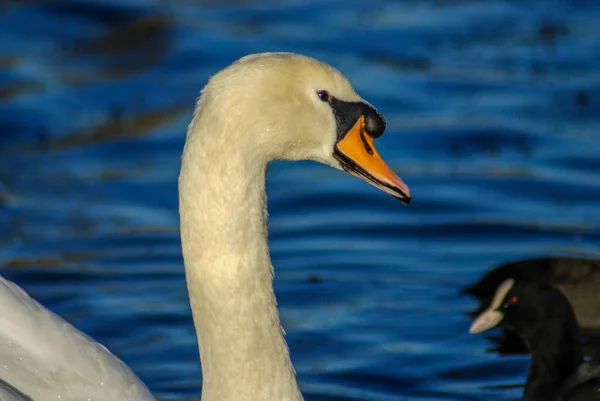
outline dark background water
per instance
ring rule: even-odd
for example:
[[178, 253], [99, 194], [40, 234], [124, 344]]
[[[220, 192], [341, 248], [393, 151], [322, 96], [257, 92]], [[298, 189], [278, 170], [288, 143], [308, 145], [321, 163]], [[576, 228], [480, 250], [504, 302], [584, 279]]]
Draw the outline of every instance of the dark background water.
[[385, 113], [389, 130], [378, 142], [379, 150], [412, 188], [414, 201], [408, 208], [359, 180], [315, 163], [273, 163], [268, 174], [270, 244], [276, 272], [276, 292], [300, 384], [307, 400], [506, 400], [519, 398], [528, 366], [527, 355], [499, 356], [487, 337], [467, 334], [475, 301], [459, 292], [500, 262], [542, 255], [600, 256], [600, 3], [594, 0], [496, 1], [441, 0], [385, 1], [194, 1], [78, 0], [0, 2], [0, 273], [20, 285], [39, 301], [111, 349], [131, 367], [161, 400], [196, 399], [200, 393], [199, 361], [185, 285], [179, 244], [176, 181], [185, 131], [197, 94], [209, 75], [248, 52], [297, 51], [332, 63], [349, 77], [359, 93]]

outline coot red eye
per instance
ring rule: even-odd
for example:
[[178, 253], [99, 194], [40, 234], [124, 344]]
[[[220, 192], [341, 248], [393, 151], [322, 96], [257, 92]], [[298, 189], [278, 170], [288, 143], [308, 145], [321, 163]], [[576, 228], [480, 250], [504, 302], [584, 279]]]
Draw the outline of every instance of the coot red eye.
[[318, 90], [317, 94], [321, 101], [328, 102], [330, 99], [329, 93], [327, 91], [323, 90], [319, 91]]
[[518, 298], [516, 296], [512, 296], [508, 299], [507, 304], [513, 306], [511, 305], [516, 305], [518, 302]]

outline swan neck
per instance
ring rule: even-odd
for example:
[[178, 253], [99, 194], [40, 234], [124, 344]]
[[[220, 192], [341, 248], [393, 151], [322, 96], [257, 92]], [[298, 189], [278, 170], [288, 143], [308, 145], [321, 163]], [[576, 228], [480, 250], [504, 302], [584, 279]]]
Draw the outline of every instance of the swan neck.
[[288, 348], [283, 335], [273, 289], [273, 272], [267, 243], [265, 178], [266, 162], [244, 153], [239, 145], [231, 145], [225, 140], [219, 142], [207, 134], [197, 132], [187, 136], [179, 182], [181, 235], [186, 277], [194, 322], [198, 338], [203, 378], [202, 401], [257, 400], [301, 400]]

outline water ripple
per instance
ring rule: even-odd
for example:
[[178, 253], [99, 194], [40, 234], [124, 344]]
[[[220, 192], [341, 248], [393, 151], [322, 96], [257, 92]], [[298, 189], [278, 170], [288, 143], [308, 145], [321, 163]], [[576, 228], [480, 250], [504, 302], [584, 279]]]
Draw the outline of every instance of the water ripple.
[[486, 0], [403, 1], [188, 1], [155, 2], [94, 0], [63, 2], [9, 2], [0, 13], [0, 258], [3, 275], [19, 283], [34, 297], [106, 345], [129, 364], [162, 400], [196, 399], [200, 392], [198, 351], [188, 303], [179, 244], [176, 181], [184, 134], [197, 93], [211, 73], [250, 52], [281, 50], [302, 52], [332, 63], [350, 77], [359, 92], [385, 113], [389, 131], [377, 142], [382, 154], [413, 189], [414, 202], [407, 208], [364, 183], [315, 163], [273, 163], [268, 174], [270, 239], [276, 274], [276, 289], [298, 377], [307, 400], [510, 400], [520, 396], [528, 364], [527, 356], [498, 356], [488, 338], [468, 336], [469, 314], [477, 305], [459, 291], [499, 262], [546, 255], [600, 257], [600, 137], [598, 109], [600, 98], [600, 9], [594, 0], [553, 0], [549, 2]]

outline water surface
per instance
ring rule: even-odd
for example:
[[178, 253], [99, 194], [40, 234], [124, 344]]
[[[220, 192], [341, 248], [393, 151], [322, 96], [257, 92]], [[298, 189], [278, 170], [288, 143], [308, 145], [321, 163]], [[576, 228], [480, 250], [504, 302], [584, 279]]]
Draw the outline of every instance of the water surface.
[[301, 387], [308, 401], [357, 400], [509, 400], [519, 398], [529, 362], [525, 355], [502, 356], [490, 351], [493, 345], [487, 337], [467, 334], [475, 301], [459, 292], [500, 262], [544, 255], [600, 256], [600, 5], [595, 1], [470, 1], [466, 0], [225, 2], [80, 0], [67, 2], [9, 2], [0, 7], [0, 269], [42, 303], [111, 349], [163, 400], [198, 399], [200, 392], [199, 360], [186, 291], [179, 243], [176, 183], [185, 130], [198, 92], [210, 75], [246, 53], [289, 50], [317, 57], [334, 65], [349, 77], [360, 94], [384, 112], [389, 128], [377, 144], [380, 152], [413, 189], [413, 203], [408, 207], [359, 180], [315, 163], [273, 163], [268, 172], [270, 246], [276, 271], [276, 293]]

